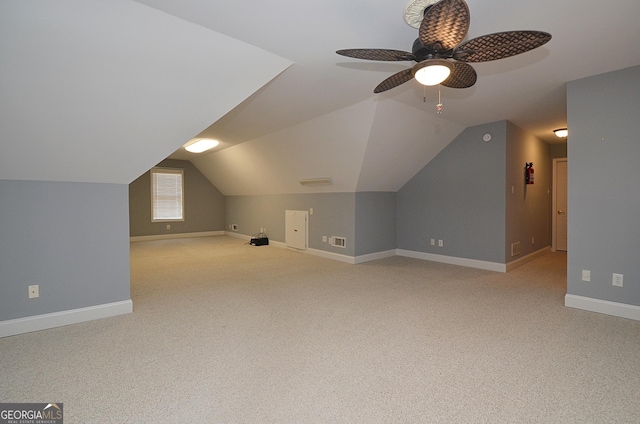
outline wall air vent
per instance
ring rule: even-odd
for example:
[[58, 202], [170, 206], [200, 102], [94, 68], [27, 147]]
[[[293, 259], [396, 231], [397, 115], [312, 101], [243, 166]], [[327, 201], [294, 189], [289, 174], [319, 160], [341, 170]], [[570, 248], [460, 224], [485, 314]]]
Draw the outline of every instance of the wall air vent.
[[308, 186], [327, 185], [332, 185], [333, 183], [332, 179], [327, 177], [323, 178], [321, 178], [303, 179], [299, 180], [300, 184], [304, 186]]
[[511, 256], [513, 257], [518, 255], [521, 253], [520, 246], [520, 242], [516, 242], [511, 245]]
[[332, 236], [329, 241], [331, 246], [337, 247], [346, 248], [346, 238], [344, 237], [340, 237]]

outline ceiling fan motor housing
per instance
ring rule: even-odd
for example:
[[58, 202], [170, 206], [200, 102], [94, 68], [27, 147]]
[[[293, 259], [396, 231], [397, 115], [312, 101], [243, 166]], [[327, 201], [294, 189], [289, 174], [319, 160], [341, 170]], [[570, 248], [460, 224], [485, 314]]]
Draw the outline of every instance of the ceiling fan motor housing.
[[413, 42], [412, 52], [415, 58], [414, 61], [419, 62], [429, 59], [434, 59], [451, 57], [452, 50], [447, 51], [441, 50], [442, 46], [440, 42], [435, 42], [432, 46], [432, 48], [428, 48], [421, 43], [419, 37]]

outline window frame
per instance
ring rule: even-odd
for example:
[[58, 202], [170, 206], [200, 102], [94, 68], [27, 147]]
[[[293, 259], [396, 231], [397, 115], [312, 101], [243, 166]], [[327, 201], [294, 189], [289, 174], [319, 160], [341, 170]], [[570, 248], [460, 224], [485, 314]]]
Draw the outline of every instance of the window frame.
[[[184, 169], [159, 167], [153, 167], [150, 172], [151, 209], [151, 222], [181, 222], [185, 220], [185, 203], [184, 180]], [[156, 179], [155, 174], [169, 174], [180, 175], [181, 190], [180, 194], [181, 218], [156, 218]]]

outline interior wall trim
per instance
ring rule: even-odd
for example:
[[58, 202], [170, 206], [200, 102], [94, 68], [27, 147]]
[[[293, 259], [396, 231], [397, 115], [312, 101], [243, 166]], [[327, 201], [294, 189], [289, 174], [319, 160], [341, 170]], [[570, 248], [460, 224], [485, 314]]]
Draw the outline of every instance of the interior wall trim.
[[393, 250], [382, 251], [369, 254], [361, 255], [354, 257], [354, 264], [358, 264], [367, 262], [386, 258], [390, 257], [397, 256], [397, 249], [391, 249]]
[[20, 334], [74, 324], [83, 322], [126, 314], [133, 312], [133, 304], [131, 299], [128, 300], [75, 309], [9, 320], [0, 322], [0, 338]]
[[510, 262], [506, 263], [506, 272], [508, 272], [519, 267], [540, 257], [550, 252], [550, 246], [546, 246], [548, 247], [543, 248]]
[[[283, 242], [275, 241], [269, 238], [269, 246], [286, 249], [304, 254], [309, 254], [350, 264], [361, 263], [356, 261], [357, 258], [350, 256], [317, 249], [309, 248], [305, 250], [301, 250], [290, 248]], [[225, 231], [225, 235], [245, 240], [250, 240], [251, 236], [249, 236], [235, 232]]]
[[[317, 249], [308, 248], [306, 252], [307, 253], [312, 255], [334, 260], [350, 264], [355, 264], [355, 258], [351, 256], [345, 255]], [[302, 253], [306, 253], [303, 250]]]
[[[357, 256], [350, 256], [317, 249], [309, 248], [305, 251], [301, 251], [294, 249], [290, 250], [313, 255], [350, 264], [358, 264], [394, 256], [401, 256], [468, 267], [499, 272], [507, 272], [507, 265], [503, 264], [485, 261], [455, 257], [413, 251], [400, 249], [394, 249]], [[289, 249], [285, 243], [274, 241], [270, 239], [268, 244], [271, 246]], [[236, 233], [225, 232], [225, 234], [234, 237], [249, 240], [249, 236]], [[539, 256], [543, 253], [533, 252]], [[548, 250], [548, 248], [541, 250], [544, 251]], [[529, 260], [535, 259], [536, 256]]]
[[228, 236], [245, 240], [250, 240], [251, 238], [251, 236], [243, 234], [233, 231], [224, 231], [222, 235], [224, 235]]
[[640, 321], [640, 306], [632, 305], [592, 298], [569, 294], [565, 294], [565, 306], [588, 311], [600, 313], [608, 315]]
[[214, 236], [225, 235], [225, 231], [219, 231], [194, 232], [190, 233], [177, 233], [156, 235], [140, 236], [134, 236], [130, 237], [130, 242], [150, 241], [155, 240], [173, 239], [184, 238], [205, 237]]
[[507, 265], [505, 264], [486, 261], [449, 256], [401, 249], [397, 249], [397, 255], [413, 258], [462, 266], [486, 270], [498, 272], [507, 272]]

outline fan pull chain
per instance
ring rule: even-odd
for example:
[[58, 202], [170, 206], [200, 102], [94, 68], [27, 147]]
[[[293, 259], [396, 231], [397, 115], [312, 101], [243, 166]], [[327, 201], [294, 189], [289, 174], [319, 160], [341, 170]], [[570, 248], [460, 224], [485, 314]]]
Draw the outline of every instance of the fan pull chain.
[[423, 85], [423, 102], [426, 103], [426, 86]]
[[436, 109], [438, 114], [441, 114], [443, 110], [443, 106], [441, 100], [440, 84], [439, 86], [438, 84], [438, 104], [436, 105]]

